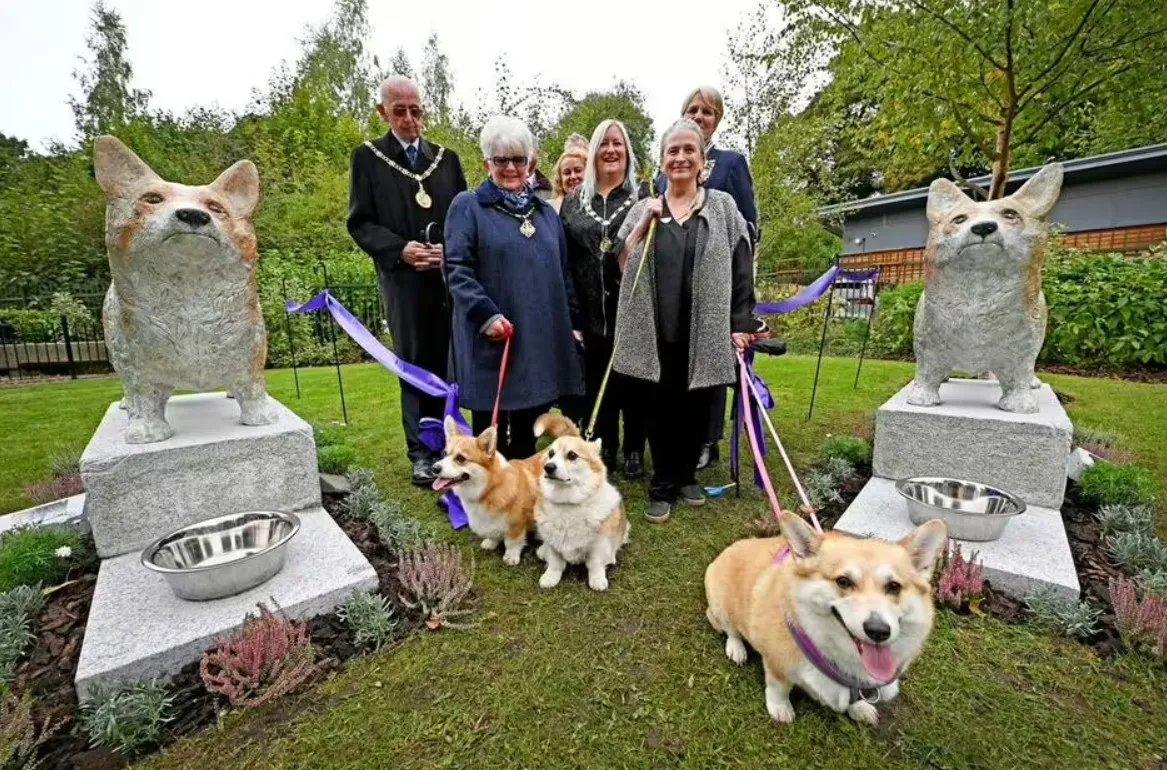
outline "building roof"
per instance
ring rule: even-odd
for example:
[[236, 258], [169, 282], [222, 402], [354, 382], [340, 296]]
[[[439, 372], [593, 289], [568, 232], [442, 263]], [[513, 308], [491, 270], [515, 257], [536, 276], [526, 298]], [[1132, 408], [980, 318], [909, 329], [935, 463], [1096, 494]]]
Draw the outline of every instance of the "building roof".
[[[1167, 169], [1167, 142], [1089, 157], [1063, 161], [1064, 175], [1064, 184], [1076, 184], [1097, 179], [1105, 179], [1158, 171]], [[819, 209], [820, 218], [860, 214], [864, 217], [924, 206], [929, 190], [927, 186], [836, 204]], [[1012, 190], [1038, 172], [1042, 166], [1010, 171], [1008, 186]], [[991, 181], [991, 175], [982, 175], [968, 180], [985, 188]]]

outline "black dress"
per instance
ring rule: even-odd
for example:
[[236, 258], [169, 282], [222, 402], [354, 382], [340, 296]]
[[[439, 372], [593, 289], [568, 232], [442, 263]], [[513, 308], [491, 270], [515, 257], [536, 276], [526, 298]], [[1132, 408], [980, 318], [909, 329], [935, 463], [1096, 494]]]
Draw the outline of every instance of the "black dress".
[[[596, 193], [586, 208], [577, 193], [564, 198], [560, 214], [567, 239], [569, 268], [583, 320], [586, 396], [563, 403], [564, 412], [584, 429], [589, 419], [605, 372], [612, 354], [621, 277], [621, 271], [617, 259], [620, 248], [616, 235], [637, 197], [622, 186], [611, 191], [607, 197]], [[643, 389], [637, 381], [613, 373], [597, 419], [596, 436], [600, 438], [608, 463], [614, 460], [620, 447], [619, 426], [621, 410], [624, 418], [624, 453], [643, 453], [645, 440]]]
[[[359, 247], [371, 256], [376, 266], [386, 320], [393, 338], [394, 352], [403, 360], [446, 378], [450, 338], [449, 301], [440, 269], [417, 271], [400, 258], [408, 241], [441, 243], [446, 214], [453, 198], [467, 187], [458, 156], [446, 148], [438, 160], [439, 147], [422, 139], [419, 143], [419, 158], [413, 173], [421, 174], [437, 161], [436, 169], [422, 182], [432, 204], [427, 208], [417, 203], [419, 184], [391, 166], [363, 143], [352, 154], [349, 209], [346, 228]], [[414, 461], [429, 459], [430, 454], [419, 439], [418, 425], [421, 417], [442, 417], [443, 400], [426, 396], [402, 381], [401, 408], [409, 458]], [[411, 168], [403, 147], [391, 132], [371, 142], [378, 152], [405, 169]]]

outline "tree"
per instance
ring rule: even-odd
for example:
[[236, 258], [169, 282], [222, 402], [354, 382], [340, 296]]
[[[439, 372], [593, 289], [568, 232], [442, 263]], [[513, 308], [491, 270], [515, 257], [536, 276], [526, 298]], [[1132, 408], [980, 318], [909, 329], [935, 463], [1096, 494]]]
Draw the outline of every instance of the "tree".
[[[989, 197], [1003, 196], [1009, 170], [1019, 152], [1038, 147], [1066, 129], [1090, 98], [1151, 76], [1167, 49], [1167, 4], [1134, 0], [1063, 0], [1056, 5], [1020, 0], [830, 0], [826, 3], [795, 0], [788, 5], [801, 42], [793, 48], [806, 62], [838, 47], [838, 59], [830, 65], [834, 76], [848, 87], [863, 89], [879, 106], [873, 127], [885, 149], [896, 148], [894, 176], [947, 155], [957, 164], [983, 160], [993, 171]], [[1027, 153], [1026, 160], [1042, 161]]]
[[336, 110], [361, 121], [369, 115], [376, 100], [378, 62], [366, 52], [366, 41], [370, 34], [367, 0], [334, 0], [332, 13], [324, 23], [317, 27], [310, 27], [302, 46], [304, 52], [295, 69], [294, 74], [283, 90], [306, 88], [313, 91], [319, 96], [329, 95]]
[[415, 77], [413, 69], [408, 57], [403, 47], [398, 47], [393, 57], [390, 62], [388, 75], [399, 75], [411, 79]]
[[133, 69], [126, 55], [127, 39], [125, 27], [118, 12], [106, 7], [103, 0], [97, 0], [91, 14], [91, 31], [86, 42], [91, 54], [84, 70], [74, 70], [73, 75], [81, 90], [80, 97], [70, 96], [68, 100], [79, 136], [84, 144], [97, 134], [116, 132], [123, 127], [135, 116], [146, 111], [151, 92], [131, 88]]
[[653, 134], [653, 123], [645, 108], [643, 94], [631, 84], [619, 81], [610, 90], [590, 92], [572, 104], [558, 121], [541, 140], [547, 167], [553, 164], [563, 150], [564, 140], [573, 133], [578, 133], [590, 139], [595, 128], [603, 119], [612, 118], [621, 120], [629, 132], [630, 140], [642, 172], [646, 172], [654, 166], [650, 151]]
[[451, 101], [453, 90], [453, 74], [450, 69], [448, 57], [441, 51], [437, 33], [432, 33], [426, 43], [423, 53], [421, 69], [421, 87], [423, 98], [427, 103], [428, 111], [440, 120], [446, 120], [450, 117]]

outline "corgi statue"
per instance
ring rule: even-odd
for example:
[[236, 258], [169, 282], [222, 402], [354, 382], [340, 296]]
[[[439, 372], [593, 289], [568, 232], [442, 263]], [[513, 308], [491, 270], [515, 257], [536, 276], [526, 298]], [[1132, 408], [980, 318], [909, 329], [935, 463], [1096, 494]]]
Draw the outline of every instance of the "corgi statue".
[[190, 186], [164, 181], [117, 138], [99, 135], [94, 142], [95, 179], [107, 198], [106, 241], [112, 279], [103, 307], [103, 324], [111, 362], [123, 380], [128, 421], [125, 442], [135, 444], [163, 441], [174, 433], [165, 418], [165, 407], [173, 389], [210, 390], [225, 387], [239, 405], [243, 424], [263, 425], [275, 422], [278, 417], [266, 394], [264, 376], [267, 341], [258, 295], [256, 269], [258, 254], [251, 218], [260, 198], [258, 173], [253, 163], [245, 160], [235, 163], [208, 186]]
[[923, 406], [940, 404], [939, 388], [953, 368], [978, 375], [991, 370], [1001, 384], [1002, 396], [997, 406], [1005, 411], [1030, 414], [1039, 410], [1032, 388], [1040, 387], [1033, 370], [1044, 340], [1047, 314], [1041, 283], [1048, 215], [1058, 199], [1064, 174], [1060, 163], [1043, 167], [1013, 195], [997, 200], [976, 203], [948, 179], [937, 179], [931, 184], [927, 205], [930, 232], [925, 254], [926, 287], [917, 307], [914, 323], [914, 346], [917, 368], [907, 403]]

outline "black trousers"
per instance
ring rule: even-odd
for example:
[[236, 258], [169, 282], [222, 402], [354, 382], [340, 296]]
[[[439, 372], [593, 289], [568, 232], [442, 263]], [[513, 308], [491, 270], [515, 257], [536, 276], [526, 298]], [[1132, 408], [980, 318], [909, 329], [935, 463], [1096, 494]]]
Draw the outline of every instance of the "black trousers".
[[[623, 412], [625, 455], [629, 452], [643, 452], [645, 443], [645, 425], [643, 388], [641, 381], [626, 377], [613, 371], [597, 419], [594, 437], [601, 439], [604, 453], [614, 455], [620, 448], [620, 419]], [[577, 424], [581, 432], [585, 432], [608, 365], [613, 352], [613, 339], [587, 335], [584, 342], [584, 366], [586, 394], [581, 397], [570, 397], [561, 405], [565, 414]]]
[[704, 442], [712, 444], [719, 443], [725, 436], [726, 412], [728, 387], [720, 386], [710, 389], [713, 391], [711, 407], [709, 411], [708, 420]]
[[708, 429], [708, 417], [715, 394], [713, 388], [690, 390], [688, 386], [688, 344], [674, 344], [658, 342], [661, 365], [661, 378], [659, 383], [649, 383], [647, 388], [648, 440], [653, 460], [653, 474], [649, 489], [650, 500], [675, 501], [681, 487], [696, 483], [695, 470], [701, 447]]
[[[551, 409], [551, 404], [526, 409], [510, 411], [500, 411], [498, 427], [498, 450], [506, 459], [525, 459], [535, 454], [536, 446], [536, 439], [533, 432], [536, 419]], [[471, 423], [474, 434], [478, 435], [490, 427], [492, 411], [472, 411]]]
[[[420, 418], [427, 417], [442, 419], [444, 412], [444, 400], [426, 395], [401, 380], [401, 404], [402, 422], [406, 438], [408, 456], [411, 463], [420, 460], [431, 460], [436, 458], [436, 454], [430, 451], [420, 440]], [[486, 422], [489, 424], [489, 414]]]

